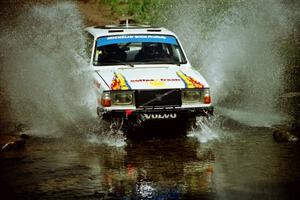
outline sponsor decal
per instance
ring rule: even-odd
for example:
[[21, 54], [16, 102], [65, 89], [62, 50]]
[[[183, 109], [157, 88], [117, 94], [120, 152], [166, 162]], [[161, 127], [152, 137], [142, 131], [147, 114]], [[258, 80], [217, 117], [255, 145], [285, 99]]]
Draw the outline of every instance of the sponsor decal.
[[138, 79], [130, 80], [131, 83], [149, 83], [151, 86], [156, 87], [160, 87], [165, 86], [166, 82], [178, 82], [182, 81], [178, 78], [162, 78], [160, 79]]
[[115, 75], [112, 81], [111, 85], [111, 89], [114, 90], [127, 90], [131, 89], [131, 88], [127, 82], [124, 76], [120, 73], [115, 73]]
[[153, 80], [155, 81], [151, 81], [150, 84], [152, 86], [156, 87], [160, 87], [165, 85], [165, 82], [158, 80]]
[[181, 79], [184, 83], [187, 89], [188, 88], [203, 88], [204, 86], [198, 81], [190, 76], [187, 75], [181, 71], [178, 71], [176, 72], [177, 74]]
[[151, 119], [175, 119], [177, 118], [177, 114], [175, 113], [169, 113], [171, 114], [166, 113], [164, 114], [143, 114], [144, 118], [148, 120]]
[[158, 35], [121, 35], [117, 36], [113, 36], [101, 37], [98, 39], [97, 40], [97, 47], [102, 46], [113, 44], [135, 42], [139, 43], [143, 42], [154, 43], [164, 43], [177, 45], [178, 44], [176, 38], [172, 36]]
[[152, 83], [154, 87], [156, 85], [160, 86], [165, 84], [165, 82], [178, 82], [182, 81], [178, 78], [162, 78], [160, 79], [140, 79], [130, 80], [131, 83], [150, 83], [152, 86]]

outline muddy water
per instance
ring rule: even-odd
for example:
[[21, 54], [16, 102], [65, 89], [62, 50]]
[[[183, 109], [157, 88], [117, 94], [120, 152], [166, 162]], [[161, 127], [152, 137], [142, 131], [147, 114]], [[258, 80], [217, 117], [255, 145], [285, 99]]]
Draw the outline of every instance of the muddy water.
[[125, 199], [296, 199], [300, 197], [299, 189], [300, 177], [299, 145], [293, 144], [278, 144], [273, 141], [270, 130], [264, 129], [250, 129], [238, 127], [227, 127], [222, 130], [217, 139], [200, 144], [196, 137], [188, 137], [143, 139], [128, 141], [121, 147], [114, 147], [102, 144], [92, 144], [83, 137], [76, 137], [66, 136], [62, 138], [31, 138], [28, 142], [26, 147], [23, 151], [0, 153], [0, 167], [1, 195], [11, 199]]

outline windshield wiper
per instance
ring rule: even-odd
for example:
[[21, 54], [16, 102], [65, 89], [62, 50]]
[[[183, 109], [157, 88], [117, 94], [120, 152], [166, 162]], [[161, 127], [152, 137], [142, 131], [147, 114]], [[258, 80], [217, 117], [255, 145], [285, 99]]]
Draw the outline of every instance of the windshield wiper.
[[135, 66], [131, 63], [125, 62], [121, 62], [119, 63], [115, 63], [118, 64], [128, 66], [133, 67]]
[[131, 63], [127, 62], [125, 62], [115, 59], [110, 59], [108, 60], [112, 62], [99, 63], [101, 64], [99, 65], [123, 65], [133, 67], [135, 66]]
[[173, 60], [164, 58], [161, 58], [157, 59], [153, 60], [155, 59], [145, 59], [140, 62], [151, 64], [175, 64], [179, 66], [180, 66], [181, 62], [180, 64], [180, 61]]

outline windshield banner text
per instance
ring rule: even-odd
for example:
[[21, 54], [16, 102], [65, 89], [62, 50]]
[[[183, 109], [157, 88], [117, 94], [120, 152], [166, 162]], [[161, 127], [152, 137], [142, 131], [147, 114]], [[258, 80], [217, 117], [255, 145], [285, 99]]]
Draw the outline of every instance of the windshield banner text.
[[117, 36], [114, 36], [102, 37], [97, 40], [97, 47], [113, 44], [124, 43], [141, 43], [145, 42], [150, 43], [164, 43], [177, 45], [177, 41], [174, 37], [170, 36], [160, 35], [121, 35]]

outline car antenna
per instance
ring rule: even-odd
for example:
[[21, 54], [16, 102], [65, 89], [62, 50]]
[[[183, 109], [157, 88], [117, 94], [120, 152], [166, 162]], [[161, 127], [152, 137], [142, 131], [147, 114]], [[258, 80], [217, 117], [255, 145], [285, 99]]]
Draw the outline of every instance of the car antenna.
[[135, 20], [130, 17], [128, 17], [121, 19], [119, 22], [119, 24], [124, 26], [124, 27], [128, 29], [129, 27], [130, 29], [130, 25], [134, 25], [136, 23]]
[[126, 27], [127, 29], [129, 25], [129, 21], [127, 17], [126, 19]]

